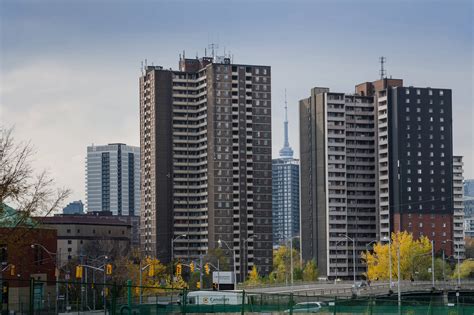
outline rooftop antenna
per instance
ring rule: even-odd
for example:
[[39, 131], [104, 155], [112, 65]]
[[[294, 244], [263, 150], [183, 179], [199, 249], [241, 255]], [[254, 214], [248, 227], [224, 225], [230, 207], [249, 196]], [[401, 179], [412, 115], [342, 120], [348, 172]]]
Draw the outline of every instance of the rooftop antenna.
[[212, 56], [214, 59], [215, 55], [215, 50], [219, 49], [218, 48], [218, 44], [212, 43], [208, 45], [209, 47], [209, 49], [211, 49]]
[[142, 60], [141, 63], [141, 68], [140, 69], [143, 76], [144, 74], [144, 65]]
[[384, 65], [386, 62], [386, 57], [382, 56], [379, 58], [380, 66], [381, 64], [380, 73], [380, 78], [383, 79], [386, 77], [386, 70], [384, 69]]

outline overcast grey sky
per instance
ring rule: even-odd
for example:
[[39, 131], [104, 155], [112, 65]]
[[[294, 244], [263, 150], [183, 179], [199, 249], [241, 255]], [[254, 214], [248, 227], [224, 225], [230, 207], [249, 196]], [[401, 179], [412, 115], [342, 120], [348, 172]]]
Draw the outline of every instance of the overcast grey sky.
[[15, 126], [18, 140], [31, 140], [37, 151], [35, 166], [49, 169], [59, 184], [73, 189], [72, 199], [84, 199], [84, 165], [87, 145], [119, 142], [139, 146], [138, 83], [141, 61], [147, 58], [149, 63], [176, 68], [179, 54], [185, 49], [187, 56], [202, 55], [209, 42], [217, 42], [222, 53], [224, 47], [233, 54], [235, 63], [263, 64], [272, 66], [273, 136], [273, 153], [276, 157], [283, 142], [282, 129], [284, 92], [287, 88], [290, 126], [290, 143], [298, 157], [299, 148], [297, 103], [299, 99], [307, 97], [312, 86], [324, 86], [340, 92], [353, 92], [356, 83], [378, 79], [378, 56], [387, 56], [388, 75], [405, 80], [406, 85], [453, 88], [454, 153], [465, 156], [465, 178], [474, 178], [473, 83], [473, 1], [288, 1], [91, 1], [36, 1], [0, 0], [1, 37], [0, 116], [2, 125]]

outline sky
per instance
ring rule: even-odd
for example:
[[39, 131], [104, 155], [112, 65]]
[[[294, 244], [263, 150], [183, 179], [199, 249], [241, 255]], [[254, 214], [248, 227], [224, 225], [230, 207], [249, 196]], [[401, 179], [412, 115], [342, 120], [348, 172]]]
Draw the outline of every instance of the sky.
[[184, 50], [188, 57], [202, 56], [210, 43], [219, 44], [218, 53], [231, 52], [235, 63], [268, 65], [272, 67], [272, 119], [273, 154], [276, 158], [283, 143], [284, 91], [287, 89], [290, 144], [299, 157], [298, 114], [298, 100], [309, 96], [311, 88], [317, 86], [329, 87], [332, 91], [353, 93], [355, 84], [379, 79], [379, 56], [387, 57], [386, 68], [389, 76], [403, 79], [406, 86], [451, 88], [453, 92], [454, 154], [465, 156], [465, 178], [474, 178], [473, 47], [473, 2], [469, 0], [435, 1], [392, 0], [330, 1], [180, 1], [45, 0], [41, 1], [0, 0], [0, 125], [14, 128], [17, 141], [31, 141], [36, 150], [34, 168], [48, 170], [58, 185], [73, 189], [71, 200], [85, 200], [85, 158], [87, 145], [119, 142], [139, 146], [139, 79], [141, 62], [146, 59], [149, 64], [177, 68], [179, 56]]

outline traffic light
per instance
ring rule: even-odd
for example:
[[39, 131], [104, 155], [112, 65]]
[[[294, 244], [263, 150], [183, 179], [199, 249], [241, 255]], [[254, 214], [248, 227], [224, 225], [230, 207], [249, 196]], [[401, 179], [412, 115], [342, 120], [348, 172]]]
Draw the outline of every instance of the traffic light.
[[191, 262], [190, 265], [190, 270], [192, 274], [195, 270], [195, 267], [194, 262]]
[[206, 275], [209, 275], [210, 273], [210, 268], [208, 263], [206, 263], [204, 267]]
[[11, 276], [15, 276], [16, 272], [15, 272], [16, 270], [15, 265], [12, 264], [10, 267], [10, 274]]
[[83, 267], [79, 265], [80, 266], [76, 266], [76, 278], [82, 278], [83, 274]]
[[182, 266], [179, 262], [176, 267], [176, 273], [178, 276], [181, 275], [182, 270]]
[[197, 283], [196, 281], [196, 288], [199, 289], [201, 288], [201, 285], [199, 280]]
[[152, 263], [149, 268], [148, 275], [149, 277], [153, 277], [154, 275], [154, 266]]
[[112, 264], [107, 264], [106, 267], [106, 273], [107, 275], [111, 275], [112, 273]]

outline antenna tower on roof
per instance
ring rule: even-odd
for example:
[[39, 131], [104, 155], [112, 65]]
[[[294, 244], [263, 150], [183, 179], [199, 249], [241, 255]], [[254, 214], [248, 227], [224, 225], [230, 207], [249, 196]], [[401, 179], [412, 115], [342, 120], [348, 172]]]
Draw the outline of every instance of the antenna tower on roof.
[[386, 57], [382, 56], [379, 59], [380, 65], [381, 67], [379, 73], [380, 71], [380, 78], [382, 79], [386, 78], [386, 70], [384, 69], [384, 65], [386, 62]]
[[217, 55], [216, 54], [218, 48], [218, 44], [212, 43], [208, 45], [209, 49], [211, 49], [212, 56], [213, 58]]

